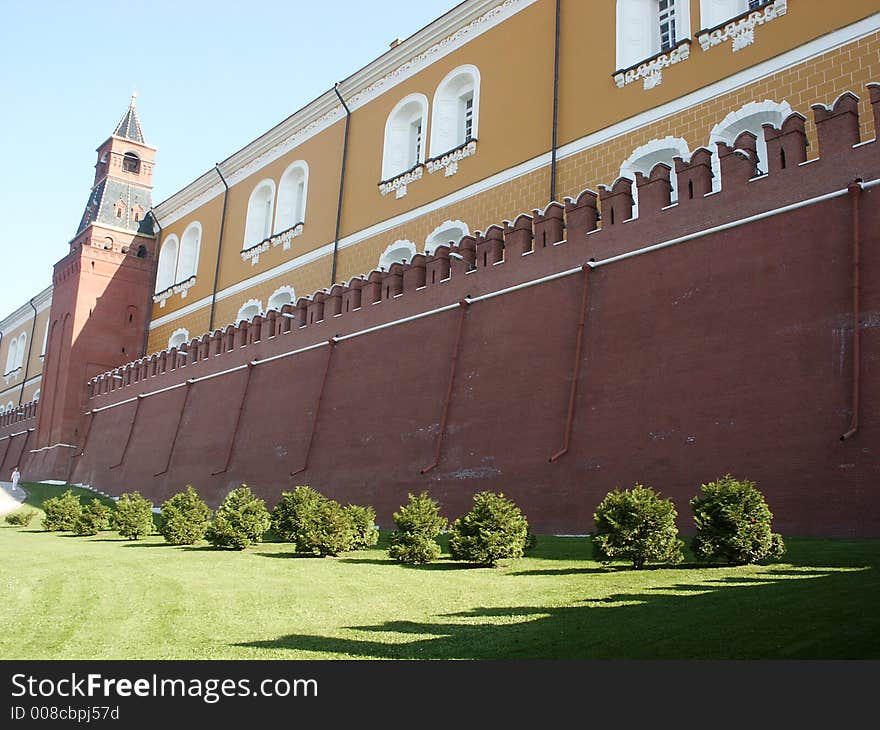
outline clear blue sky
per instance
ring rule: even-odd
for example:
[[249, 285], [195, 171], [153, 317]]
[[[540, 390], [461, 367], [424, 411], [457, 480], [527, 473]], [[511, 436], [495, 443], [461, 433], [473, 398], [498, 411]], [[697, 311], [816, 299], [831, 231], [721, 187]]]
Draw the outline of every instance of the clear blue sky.
[[328, 89], [386, 51], [394, 37], [408, 37], [456, 5], [456, 0], [378, 0], [321, 2], [241, 2], [237, 0], [135, 0], [128, 2], [46, 0], [0, 0], [0, 249], [3, 274], [0, 287], [0, 319], [51, 283], [52, 265], [65, 255], [86, 203], [93, 179], [96, 147], [109, 136], [125, 110], [134, 86], [138, 91], [137, 108], [147, 142], [159, 148], [154, 178], [154, 203], [163, 200]]

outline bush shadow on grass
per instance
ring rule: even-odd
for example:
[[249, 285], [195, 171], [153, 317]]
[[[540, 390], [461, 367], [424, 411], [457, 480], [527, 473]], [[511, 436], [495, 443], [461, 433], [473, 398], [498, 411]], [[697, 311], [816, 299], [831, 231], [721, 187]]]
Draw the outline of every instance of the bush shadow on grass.
[[[393, 620], [371, 625], [340, 627], [344, 632], [357, 632], [356, 636], [293, 634], [235, 644], [244, 647], [297, 652], [314, 652], [331, 657], [406, 659], [762, 659], [880, 659], [880, 614], [864, 610], [860, 601], [880, 598], [880, 575], [877, 570], [849, 571], [816, 567], [802, 579], [769, 573], [750, 582], [709, 581], [705, 584], [675, 585], [586, 599], [574, 606], [520, 606], [480, 607], [440, 615], [424, 621]], [[661, 619], [664, 631], [656, 630]]]

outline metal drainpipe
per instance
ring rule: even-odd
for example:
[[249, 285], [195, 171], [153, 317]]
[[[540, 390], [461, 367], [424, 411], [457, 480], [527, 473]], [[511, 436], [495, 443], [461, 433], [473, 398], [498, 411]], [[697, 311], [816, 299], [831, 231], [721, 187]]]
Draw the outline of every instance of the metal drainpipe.
[[156, 240], [156, 245], [154, 254], [153, 267], [151, 278], [150, 293], [148, 293], [147, 307], [145, 311], [145, 325], [142, 349], [140, 356], [142, 357], [147, 354], [150, 324], [153, 303], [152, 298], [155, 289], [158, 266], [159, 254], [161, 246], [161, 238], [163, 230], [153, 209], [148, 212], [159, 231]]
[[316, 403], [308, 441], [306, 450], [302, 465], [299, 469], [290, 472], [289, 476], [295, 476], [305, 471], [308, 467], [313, 442], [317, 427], [323, 399], [330, 369], [337, 341], [335, 336], [328, 341], [328, 354]]
[[213, 334], [214, 328], [214, 323], [216, 299], [220, 265], [226, 218], [229, 187], [225, 178], [220, 169], [220, 164], [216, 163], [215, 168], [225, 188], [224, 195], [217, 254], [212, 290], [211, 303], [209, 319], [209, 332]]
[[38, 315], [36, 308], [33, 303], [33, 298], [30, 298], [29, 304], [33, 310], [34, 314], [31, 333], [28, 348], [22, 385], [21, 386], [18, 403], [18, 407], [21, 407], [23, 396], [23, 392], [27, 381], [29, 370], [29, 365], [32, 351], [33, 341], [37, 317]]
[[852, 418], [849, 430], [840, 437], [840, 441], [846, 441], [857, 433], [859, 426], [860, 378], [860, 224], [859, 217], [862, 188], [862, 179], [857, 179], [848, 188], [851, 195], [852, 205], [853, 245], [852, 276], [853, 322], [853, 379], [852, 402]]
[[583, 347], [584, 332], [587, 313], [589, 288], [590, 270], [589, 264], [584, 264], [583, 269], [584, 276], [583, 278], [581, 306], [577, 331], [575, 353], [572, 369], [568, 408], [562, 448], [548, 458], [551, 463], [556, 461], [569, 451], [571, 434], [574, 420], [577, 390], [577, 385], [580, 375]]
[[460, 308], [456, 334], [451, 355], [449, 375], [447, 389], [444, 398], [435, 449], [435, 455], [432, 462], [420, 470], [420, 474], [425, 474], [431, 471], [439, 465], [442, 454], [442, 449], [444, 434], [446, 429], [455, 380], [466, 311], [471, 303], [467, 296], [459, 302]]
[[334, 85], [334, 90], [344, 109], [346, 114], [341, 169], [334, 242], [332, 261], [331, 274], [329, 286], [332, 287], [336, 282], [338, 248], [340, 235], [341, 219], [348, 148], [349, 132], [351, 113], [349, 108], [338, 90], [339, 83]]
[[248, 363], [245, 383], [235, 421], [232, 435], [230, 443], [228, 447], [225, 463], [222, 469], [212, 471], [210, 475], [215, 476], [227, 472], [229, 468], [234, 451], [241, 421], [241, 417], [246, 403], [251, 377], [256, 365], [255, 360]]
[[556, 0], [555, 23], [554, 64], [553, 95], [552, 144], [551, 150], [550, 193], [550, 201], [556, 201], [557, 154], [558, 142], [558, 116], [559, 94], [559, 75], [560, 39], [561, 0]]

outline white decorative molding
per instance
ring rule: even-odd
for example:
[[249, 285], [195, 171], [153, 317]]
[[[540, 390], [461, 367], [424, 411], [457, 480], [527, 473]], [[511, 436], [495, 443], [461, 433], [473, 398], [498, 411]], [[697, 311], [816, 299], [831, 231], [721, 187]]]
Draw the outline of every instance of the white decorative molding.
[[473, 139], [458, 147], [438, 157], [427, 160], [426, 164], [429, 174], [433, 174], [441, 169], [445, 171], [445, 176], [453, 176], [458, 170], [458, 163], [465, 158], [475, 155], [477, 150], [477, 140]]
[[754, 43], [755, 35], [755, 28], [786, 14], [788, 0], [774, 0], [773, 2], [760, 9], [749, 12], [711, 31], [697, 33], [697, 39], [703, 51], [707, 51], [713, 47], [731, 39], [732, 51], [736, 52]]
[[270, 248], [269, 238], [265, 240], [247, 249], [241, 250], [241, 257], [244, 262], [250, 260], [252, 265], [256, 265], [259, 261], [260, 254], [267, 252]]
[[282, 246], [282, 250], [289, 250], [293, 239], [302, 235], [304, 228], [304, 222], [299, 222], [290, 228], [275, 235], [270, 238], [272, 247]]
[[176, 294], [180, 295], [180, 299], [186, 299], [188, 290], [196, 285], [196, 277], [192, 276], [186, 280], [177, 283], [153, 295], [153, 302], [159, 304], [160, 308], [164, 308], [166, 301]]
[[260, 254], [267, 252], [271, 248], [282, 246], [282, 250], [289, 250], [293, 239], [302, 235], [304, 228], [304, 222], [299, 222], [293, 226], [262, 241], [240, 252], [243, 261], [250, 261], [252, 265], [256, 265], [259, 261]]
[[686, 60], [690, 57], [690, 39], [685, 39], [679, 43], [677, 47], [668, 52], [662, 53], [647, 60], [634, 67], [616, 72], [613, 77], [617, 87], [622, 88], [640, 79], [643, 79], [643, 88], [647, 90], [662, 84], [662, 69]]
[[397, 176], [385, 181], [380, 182], [378, 186], [380, 193], [384, 196], [393, 191], [398, 199], [406, 196], [408, 185], [421, 179], [424, 175], [424, 165], [420, 163], [417, 166]]
[[[492, 0], [483, 0], [479, 2], [465, 3], [446, 14], [340, 84], [340, 91], [352, 112], [370, 102], [531, 5], [538, 0], [506, 0], [491, 7]], [[219, 165], [230, 187], [266, 166], [346, 116], [334, 93], [332, 88]], [[209, 170], [188, 186], [156, 206], [155, 212], [163, 227], [171, 225], [222, 193], [224, 189], [215, 170]]]

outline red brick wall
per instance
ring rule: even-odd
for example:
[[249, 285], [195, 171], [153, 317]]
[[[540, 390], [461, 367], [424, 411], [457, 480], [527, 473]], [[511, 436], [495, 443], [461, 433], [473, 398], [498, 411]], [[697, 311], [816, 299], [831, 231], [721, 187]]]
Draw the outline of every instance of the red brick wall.
[[[478, 489], [501, 490], [521, 504], [536, 532], [585, 532], [592, 529], [592, 510], [609, 489], [645, 482], [676, 501], [681, 529], [693, 531], [687, 500], [707, 481], [728, 472], [757, 481], [776, 516], [775, 526], [785, 534], [880, 536], [880, 417], [880, 240], [880, 186], [861, 192], [861, 428], [851, 440], [840, 441], [851, 420], [853, 192], [759, 219], [651, 252], [472, 304], [467, 310], [440, 464], [423, 476], [434, 455], [459, 314], [456, 309], [338, 342], [333, 353], [307, 471], [289, 476], [303, 464], [328, 355], [326, 346], [253, 367], [228, 472], [212, 475], [225, 465], [248, 370], [244, 369], [192, 385], [168, 473], [153, 477], [165, 467], [186, 389], [178, 388], [85, 417], [78, 428], [90, 434], [70, 478], [116, 493], [137, 488], [158, 503], [191, 482], [215, 506], [230, 489], [245, 481], [273, 505], [282, 491], [304, 482], [339, 500], [373, 504], [384, 527], [409, 491], [430, 490], [450, 517], [462, 513]], [[738, 173], [739, 155], [726, 160], [722, 193], [688, 200], [669, 210], [651, 188], [640, 188], [640, 219], [612, 224], [603, 200], [603, 228], [592, 232], [569, 211], [566, 241], [553, 246], [552, 224], [534, 220], [536, 242], [545, 224], [551, 232], [547, 246], [521, 257], [509, 237], [504, 262], [467, 273], [455, 261], [451, 280], [419, 288], [414, 266], [405, 268], [401, 295], [288, 333], [254, 335], [237, 330], [234, 350], [204, 357], [158, 375], [150, 363], [127, 385], [88, 400], [96, 408], [259, 359], [578, 266], [585, 262], [698, 232], [845, 188], [857, 175], [868, 181], [880, 177], [880, 145], [839, 143], [859, 121], [844, 109], [819, 129], [819, 161], [789, 166], [753, 182]], [[552, 464], [548, 458], [562, 446], [584, 278], [588, 279], [588, 305], [570, 451]], [[486, 240], [476, 240], [479, 265]]]

